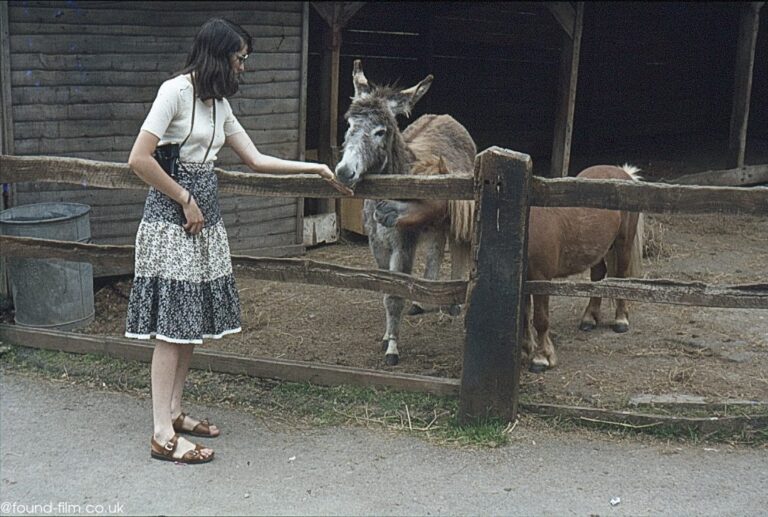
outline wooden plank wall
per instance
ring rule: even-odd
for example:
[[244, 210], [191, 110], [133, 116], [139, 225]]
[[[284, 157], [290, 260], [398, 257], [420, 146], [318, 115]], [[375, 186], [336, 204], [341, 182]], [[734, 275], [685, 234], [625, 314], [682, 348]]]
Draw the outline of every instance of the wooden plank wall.
[[768, 4], [764, 4], [759, 14], [760, 18], [758, 33], [758, 38], [756, 43], [752, 90], [750, 109], [750, 115], [747, 133], [748, 138], [760, 138], [768, 148], [768, 117], [764, 115], [768, 112]]
[[[237, 116], [261, 152], [287, 158], [300, 158], [300, 141], [303, 5], [299, 2], [218, 2], [214, 4], [195, 2], [112, 2], [12, 1], [9, 6], [12, 94], [15, 154], [66, 156], [124, 162], [161, 83], [182, 67], [193, 38], [204, 21], [213, 16], [224, 16], [242, 25], [254, 38], [254, 50], [248, 62], [240, 90], [230, 101]], [[266, 198], [222, 195], [222, 210], [234, 253], [284, 256], [303, 252], [299, 206], [295, 198]], [[139, 191], [108, 191], [62, 185], [18, 184], [14, 194], [13, 205], [47, 201], [75, 201], [92, 205], [91, 225], [94, 242], [105, 244], [133, 244], [146, 193]], [[217, 166], [228, 169], [245, 170], [234, 153], [225, 147], [219, 154]]]
[[636, 146], [646, 142], [666, 143], [672, 137], [684, 135], [717, 139], [727, 138], [731, 111], [739, 11], [738, 3], [632, 2], [599, 2], [586, 4], [582, 49], [582, 65], [577, 104], [574, 145], [588, 148]]
[[[352, 92], [351, 78], [352, 60], [361, 58], [368, 80], [412, 85], [431, 72], [436, 76], [430, 91], [416, 107], [412, 119], [425, 112], [450, 113], [468, 128], [481, 150], [493, 144], [533, 155], [535, 170], [548, 159], [552, 146], [562, 30], [544, 4], [523, 2], [399, 2], [395, 3], [367, 3], [351, 20], [342, 35], [340, 114], [347, 110]], [[737, 36], [739, 4], [718, 2], [587, 2], [585, 7], [584, 26], [574, 122], [573, 153], [582, 155], [686, 138], [696, 143], [703, 137], [727, 143]], [[756, 53], [749, 137], [767, 138], [768, 118], [760, 115], [768, 110], [768, 16], [763, 9]], [[320, 33], [321, 21], [310, 16], [309, 91], [318, 87]], [[316, 121], [317, 106], [309, 96], [308, 148], [314, 148], [312, 128]], [[340, 135], [347, 129], [340, 120]]]

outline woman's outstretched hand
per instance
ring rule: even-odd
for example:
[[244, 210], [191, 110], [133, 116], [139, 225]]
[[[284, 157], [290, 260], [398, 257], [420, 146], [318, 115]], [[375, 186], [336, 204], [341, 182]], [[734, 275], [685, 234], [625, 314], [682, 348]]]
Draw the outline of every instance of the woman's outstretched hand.
[[327, 165], [323, 164], [318, 164], [320, 167], [318, 174], [329, 183], [338, 191], [345, 195], [354, 195], [354, 191], [339, 181], [334, 173]]

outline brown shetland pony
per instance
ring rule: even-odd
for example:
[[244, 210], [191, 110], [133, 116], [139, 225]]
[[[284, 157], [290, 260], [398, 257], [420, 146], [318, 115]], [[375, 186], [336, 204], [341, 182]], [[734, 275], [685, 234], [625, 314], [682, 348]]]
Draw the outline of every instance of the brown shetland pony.
[[[546, 280], [578, 274], [590, 268], [591, 281], [598, 281], [608, 276], [623, 278], [640, 275], [642, 251], [643, 223], [642, 214], [623, 211], [577, 207], [531, 207], [529, 218], [528, 253], [528, 280]], [[523, 349], [531, 359], [530, 370], [535, 373], [557, 366], [557, 357], [549, 333], [549, 295], [533, 295], [532, 330], [530, 315], [530, 298], [526, 306], [526, 329]], [[637, 169], [629, 165], [619, 166], [598, 165], [585, 169], [576, 177], [587, 180], [598, 179], [638, 180]], [[600, 319], [601, 297], [592, 297], [581, 319], [580, 329], [587, 331], [595, 328]], [[614, 323], [612, 327], [615, 332], [625, 332], [629, 330], [627, 305], [625, 300], [617, 298]]]
[[[622, 211], [575, 207], [559, 208], [531, 207], [529, 218], [528, 257], [528, 280], [550, 280], [577, 274], [590, 268], [592, 281], [598, 281], [608, 276], [624, 278], [638, 276], [641, 269], [643, 226], [642, 214]], [[549, 332], [549, 296], [536, 294], [533, 298], [533, 317], [531, 322], [530, 296], [526, 304], [526, 323], [523, 349], [531, 360], [530, 370], [538, 373], [557, 365], [557, 357]], [[629, 165], [623, 167], [600, 165], [585, 169], [577, 177], [585, 180], [598, 179], [638, 180], [637, 169]], [[600, 320], [601, 298], [591, 298], [581, 320], [580, 329], [587, 331], [594, 329]], [[622, 333], [630, 330], [626, 300], [618, 299], [612, 328], [616, 332]], [[446, 172], [441, 160], [425, 159], [413, 168], [421, 174], [441, 174]], [[472, 234], [472, 228], [466, 228], [465, 233]], [[463, 218], [469, 224], [473, 218]]]

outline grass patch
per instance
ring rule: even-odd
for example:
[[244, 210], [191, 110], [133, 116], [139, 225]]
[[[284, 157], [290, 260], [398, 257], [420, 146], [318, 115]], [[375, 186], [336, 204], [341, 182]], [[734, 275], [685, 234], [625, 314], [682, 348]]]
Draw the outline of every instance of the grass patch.
[[[693, 444], [708, 443], [727, 443], [737, 445], [768, 445], [768, 427], [757, 427], [735, 430], [703, 430], [678, 424], [668, 425], [634, 426], [569, 417], [521, 414], [520, 420], [523, 424], [516, 430], [517, 424], [490, 419], [468, 426], [459, 425], [457, 418], [458, 398], [416, 393], [399, 392], [381, 388], [346, 386], [325, 387], [306, 383], [294, 383], [197, 370], [191, 370], [187, 380], [185, 399], [204, 404], [226, 406], [246, 411], [269, 420], [270, 425], [284, 425], [290, 428], [349, 425], [409, 434], [443, 445], [482, 447], [499, 447], [533, 432], [537, 435], [545, 432], [569, 433], [595, 430], [605, 437], [620, 439], [655, 439]], [[0, 371], [9, 371], [102, 389], [132, 393], [144, 397], [151, 397], [149, 364], [134, 361], [126, 361], [93, 354], [74, 354], [16, 346], [1, 346], [0, 351]], [[752, 415], [755, 408], [728, 408], [727, 415]], [[710, 417], [715, 415], [692, 411], [678, 416]], [[669, 410], [663, 409], [652, 413], [669, 414]]]

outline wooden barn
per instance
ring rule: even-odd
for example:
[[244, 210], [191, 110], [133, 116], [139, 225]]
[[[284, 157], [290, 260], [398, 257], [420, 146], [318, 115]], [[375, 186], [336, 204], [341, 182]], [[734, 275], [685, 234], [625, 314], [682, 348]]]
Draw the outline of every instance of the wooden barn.
[[[235, 112], [261, 151], [288, 158], [315, 158], [334, 165], [345, 127], [342, 116], [350, 98], [352, 60], [362, 58], [368, 79], [410, 86], [431, 72], [436, 78], [428, 95], [417, 105], [414, 117], [426, 112], [450, 113], [467, 127], [481, 150], [493, 144], [533, 155], [536, 173], [555, 176], [571, 174], [602, 155], [624, 150], [627, 159], [636, 160], [649, 149], [675, 154], [688, 144], [706, 145], [712, 168], [734, 185], [768, 180], [768, 33], [765, 16], [759, 16], [763, 2], [327, 2], [109, 2], [15, 1], [0, 3], [2, 150], [3, 154], [72, 156], [123, 162], [160, 83], [182, 63], [196, 29], [210, 16], [225, 16], [243, 25], [254, 37], [255, 47], [239, 94], [231, 100]], [[234, 253], [261, 255], [296, 255], [316, 238], [304, 236], [305, 216], [340, 213], [342, 227], [362, 233], [358, 200], [331, 201], [224, 196], [223, 210]], [[5, 206], [48, 200], [80, 201], [92, 205], [92, 238], [99, 243], [131, 243], [140, 215], [144, 192], [99, 190], [61, 186], [20, 184], [4, 191]], [[223, 150], [218, 165], [227, 169], [242, 169], [231, 152]]]
[[[238, 95], [230, 101], [235, 112], [260, 151], [294, 160], [303, 157], [306, 90], [307, 22], [308, 5], [296, 2], [104, 2], [16, 1], [0, 3], [2, 46], [3, 154], [67, 156], [126, 163], [131, 146], [162, 82], [183, 65], [193, 37], [203, 22], [214, 15], [236, 20], [254, 36], [254, 51]], [[301, 199], [222, 195], [222, 209], [233, 253], [266, 256], [298, 255], [305, 249], [302, 240], [303, 203]], [[5, 200], [11, 206], [44, 201], [72, 201], [90, 204], [92, 241], [102, 244], [133, 244], [146, 193], [142, 191], [75, 188], [71, 185], [16, 184]], [[225, 146], [216, 164], [223, 169], [244, 170], [235, 154]]]
[[[719, 181], [734, 185], [768, 182], [768, 32], [765, 16], [759, 16], [763, 2], [336, 2], [317, 5], [310, 13], [308, 91], [322, 93], [308, 98], [307, 145], [331, 162], [346, 130], [342, 116], [352, 94], [351, 73], [353, 59], [362, 59], [368, 80], [411, 86], [431, 72], [436, 78], [430, 90], [413, 111], [412, 119], [426, 112], [451, 114], [469, 129], [480, 150], [495, 144], [532, 155], [535, 173], [547, 176], [575, 175], [584, 167], [616, 155], [643, 165], [665, 158], [675, 162], [693, 154]], [[342, 227], [362, 233], [358, 200], [341, 201]]]

